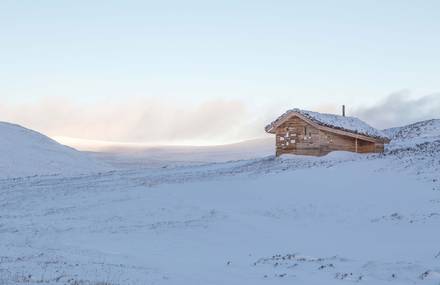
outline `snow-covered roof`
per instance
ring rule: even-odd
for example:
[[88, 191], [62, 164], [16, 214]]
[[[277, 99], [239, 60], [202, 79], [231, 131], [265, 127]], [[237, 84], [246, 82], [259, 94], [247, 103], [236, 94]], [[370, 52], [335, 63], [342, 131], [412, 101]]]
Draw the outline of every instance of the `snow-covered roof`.
[[378, 139], [389, 140], [385, 133], [372, 127], [363, 121], [355, 117], [343, 116], [332, 114], [320, 113], [311, 111], [303, 110], [295, 108], [287, 111], [270, 124], [265, 127], [266, 132], [273, 132], [276, 127], [289, 117], [294, 114], [298, 114], [303, 116], [317, 124], [323, 126], [344, 131], [352, 133], [366, 136]]

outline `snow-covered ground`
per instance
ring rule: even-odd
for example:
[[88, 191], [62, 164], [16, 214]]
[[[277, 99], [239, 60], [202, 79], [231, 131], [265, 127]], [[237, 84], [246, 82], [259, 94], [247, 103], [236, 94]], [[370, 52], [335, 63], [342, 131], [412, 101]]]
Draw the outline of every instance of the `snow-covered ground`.
[[150, 163], [142, 166], [142, 161], [122, 163], [123, 157], [118, 157], [116, 170], [91, 174], [26, 177], [0, 180], [0, 284], [266, 284], [440, 284], [440, 139], [440, 126], [430, 124], [428, 136], [425, 131], [415, 136], [394, 135], [416, 133], [419, 126], [393, 130], [395, 141], [384, 154], [364, 155], [336, 152], [320, 158], [296, 156], [277, 158], [271, 156], [235, 161], [207, 163]]

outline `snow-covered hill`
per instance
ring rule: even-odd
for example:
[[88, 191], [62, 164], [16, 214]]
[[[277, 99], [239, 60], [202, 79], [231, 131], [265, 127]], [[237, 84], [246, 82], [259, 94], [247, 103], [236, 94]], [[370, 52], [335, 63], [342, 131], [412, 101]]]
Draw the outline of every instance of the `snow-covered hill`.
[[0, 178], [17, 177], [40, 175], [65, 174], [70, 175], [102, 171], [106, 169], [104, 164], [95, 160], [87, 155], [67, 146], [62, 145], [42, 134], [15, 124], [0, 122]]
[[391, 139], [393, 144], [402, 146], [405, 145], [411, 146], [420, 143], [431, 142], [436, 140], [440, 140], [440, 119], [432, 119], [430, 120], [422, 121], [411, 124], [405, 126], [386, 129], [383, 132], [387, 134]]

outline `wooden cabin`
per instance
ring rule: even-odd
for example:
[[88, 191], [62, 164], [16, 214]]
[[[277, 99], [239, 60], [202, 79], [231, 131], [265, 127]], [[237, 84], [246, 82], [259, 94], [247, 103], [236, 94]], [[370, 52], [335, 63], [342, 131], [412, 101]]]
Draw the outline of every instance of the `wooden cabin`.
[[266, 127], [265, 131], [276, 135], [276, 157], [285, 154], [291, 154], [320, 156], [325, 155], [332, 151], [347, 151], [359, 153], [379, 153], [384, 151], [384, 144], [389, 143], [389, 140], [385, 134], [357, 118], [342, 116], [331, 114], [327, 114], [297, 109], [293, 109], [286, 112]]

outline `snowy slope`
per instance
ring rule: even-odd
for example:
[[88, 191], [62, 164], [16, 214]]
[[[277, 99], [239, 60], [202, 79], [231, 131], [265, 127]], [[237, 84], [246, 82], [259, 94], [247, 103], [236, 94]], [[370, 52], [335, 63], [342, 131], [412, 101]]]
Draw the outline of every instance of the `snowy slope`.
[[79, 152], [72, 148], [62, 145], [51, 139], [37, 132], [25, 128], [21, 126], [4, 122], [0, 122], [0, 178], [56, 174], [68, 174], [68, 175], [101, 171], [105, 169], [104, 164], [96, 161], [85, 154]]
[[418, 122], [405, 126], [386, 129], [384, 131], [393, 141], [394, 144], [398, 144], [402, 145], [405, 144], [410, 145], [414, 145], [418, 143], [431, 142], [431, 141], [440, 140], [440, 119], [434, 119]]
[[173, 284], [265, 284], [348, 284], [355, 283], [376, 285], [387, 284], [440, 284], [440, 250], [438, 239], [440, 232], [440, 191], [435, 190], [439, 173], [432, 173], [429, 181], [414, 170], [428, 161], [409, 162], [393, 155], [364, 155], [333, 153], [325, 157], [299, 157], [269, 158], [202, 166], [142, 171], [128, 170], [78, 178], [38, 177], [15, 181], [0, 181], [1, 252], [0, 277], [8, 281], [3, 284], [86, 284], [90, 285], [103, 284]]

